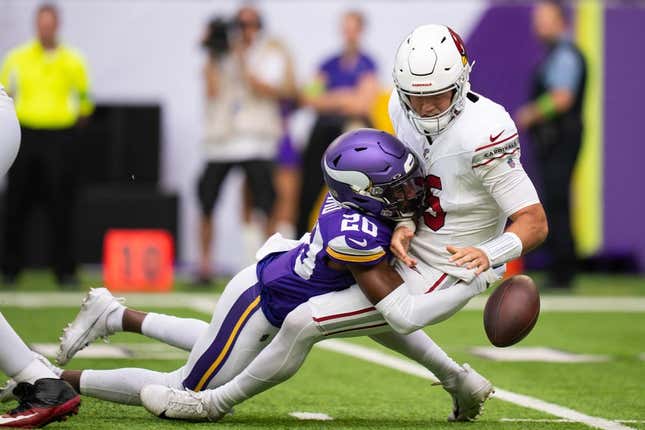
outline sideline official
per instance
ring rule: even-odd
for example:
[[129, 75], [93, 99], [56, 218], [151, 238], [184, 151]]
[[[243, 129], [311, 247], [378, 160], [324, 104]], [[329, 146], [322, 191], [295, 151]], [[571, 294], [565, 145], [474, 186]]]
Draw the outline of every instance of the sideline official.
[[60, 21], [59, 12], [55, 6], [46, 4], [38, 8], [35, 19], [36, 38], [10, 51], [0, 68], [0, 82], [14, 99], [17, 116], [21, 126], [22, 140], [18, 156], [9, 172], [5, 197], [5, 207], [2, 270], [5, 284], [13, 284], [24, 266], [24, 238], [26, 223], [35, 203], [42, 200], [48, 217], [52, 240], [51, 261], [58, 282], [61, 286], [76, 287], [78, 283], [76, 276], [76, 261], [73, 232], [76, 197], [77, 143], [75, 138], [77, 125], [85, 120], [93, 112], [93, 104], [89, 94], [89, 84], [86, 66], [81, 54], [59, 41], [57, 33]]
[[565, 11], [560, 3], [555, 1], [541, 1], [533, 8], [533, 23], [535, 34], [546, 45], [547, 53], [536, 69], [533, 78], [532, 101], [520, 108], [516, 114], [517, 123], [521, 128], [529, 130], [541, 177], [543, 202], [549, 218], [550, 232], [545, 244], [552, 260], [547, 271], [549, 275], [548, 287], [569, 289], [576, 274], [577, 264], [570, 218], [570, 187], [572, 174], [582, 143], [583, 121], [582, 114], [586, 77], [586, 65], [580, 49], [570, 40]]

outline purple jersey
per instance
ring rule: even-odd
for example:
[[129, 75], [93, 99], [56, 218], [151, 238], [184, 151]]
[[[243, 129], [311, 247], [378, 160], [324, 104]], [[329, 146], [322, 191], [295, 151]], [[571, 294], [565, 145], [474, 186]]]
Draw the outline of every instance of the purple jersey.
[[342, 54], [330, 58], [321, 65], [319, 69], [326, 77], [326, 86], [327, 90], [331, 90], [339, 88], [351, 87], [355, 87], [363, 76], [368, 73], [373, 73], [377, 70], [374, 61], [368, 56], [360, 52], [355, 61], [344, 62]]
[[290, 251], [268, 255], [257, 266], [258, 279], [261, 286], [261, 303], [263, 311], [270, 322], [279, 327], [288, 313], [300, 304], [315, 296], [344, 289], [354, 284], [355, 280], [348, 270], [341, 271], [332, 269], [327, 265], [329, 261], [345, 264], [375, 265], [389, 256], [389, 246], [393, 227], [386, 221], [350, 208], [343, 207], [328, 194], [319, 214], [317, 222], [310, 234], [309, 239]]

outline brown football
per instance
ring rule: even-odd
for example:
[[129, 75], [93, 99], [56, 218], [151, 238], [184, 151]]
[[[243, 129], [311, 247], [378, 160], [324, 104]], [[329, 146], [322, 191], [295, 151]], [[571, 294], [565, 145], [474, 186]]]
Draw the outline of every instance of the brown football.
[[484, 310], [484, 328], [491, 343], [498, 347], [505, 347], [515, 344], [527, 336], [537, 321], [540, 309], [540, 301], [538, 289], [531, 278], [525, 275], [517, 275], [504, 280], [489, 297]]

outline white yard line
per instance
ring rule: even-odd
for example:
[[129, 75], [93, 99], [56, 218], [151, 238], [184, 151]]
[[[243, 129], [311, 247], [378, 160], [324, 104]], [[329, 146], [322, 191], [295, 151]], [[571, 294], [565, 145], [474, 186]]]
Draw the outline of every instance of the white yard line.
[[[617, 422], [584, 414], [569, 408], [528, 396], [515, 393], [496, 387], [494, 397], [521, 406], [550, 414], [565, 419], [585, 424], [591, 427], [606, 430], [627, 430], [631, 428]], [[437, 378], [425, 368], [415, 363], [365, 347], [338, 340], [327, 340], [318, 344], [318, 347], [347, 355], [397, 370], [412, 375], [437, 382]]]
[[526, 418], [500, 418], [499, 422], [519, 422], [542, 423], [575, 423], [576, 421], [568, 419], [546, 419]]
[[288, 414], [300, 420], [306, 420], [325, 421], [329, 421], [334, 419], [330, 416], [324, 413], [308, 412], [292, 412]]
[[[569, 419], [548, 419], [526, 418], [500, 418], [499, 422], [518, 422], [541, 423], [575, 423], [576, 421]], [[617, 419], [613, 422], [622, 423], [645, 423], [645, 420], [620, 419]]]
[[[645, 312], [645, 297], [639, 296], [629, 297], [625, 296], [621, 297], [553, 296], [542, 296], [541, 301], [541, 312], [569, 312], [573, 311], [596, 312], [619, 312], [624, 313]], [[134, 293], [124, 294], [114, 293], [115, 296], [124, 296], [128, 305], [135, 307], [146, 307], [169, 308], [186, 307], [207, 313], [211, 313], [220, 294], [166, 293]], [[0, 306], [10, 306], [34, 308], [45, 307], [78, 307], [86, 292], [16, 292], [2, 291], [0, 295]], [[478, 296], [471, 300], [464, 309], [470, 310], [483, 310], [487, 297]]]
[[609, 355], [578, 354], [547, 347], [539, 346], [533, 346], [529, 347], [523, 346], [515, 346], [504, 348], [500, 348], [485, 346], [470, 347], [469, 352], [474, 355], [490, 360], [496, 361], [519, 362], [540, 362], [563, 363], [578, 363], [601, 362], [606, 362], [612, 359]]
[[[208, 314], [212, 313], [219, 297], [218, 293], [208, 294], [174, 293], [170, 294], [164, 293], [130, 293], [126, 294], [112, 293], [118, 297], [125, 297], [127, 306], [143, 308], [190, 308]], [[0, 292], [0, 306], [10, 306], [30, 308], [67, 307], [78, 308], [86, 292]]]
[[[645, 297], [639, 296], [609, 296], [605, 297], [587, 296], [541, 296], [540, 312], [569, 312], [573, 311], [596, 312], [611, 312], [630, 313], [645, 312]], [[486, 303], [487, 297], [481, 296], [477, 296], [466, 305], [465, 309], [476, 310], [483, 309]]]

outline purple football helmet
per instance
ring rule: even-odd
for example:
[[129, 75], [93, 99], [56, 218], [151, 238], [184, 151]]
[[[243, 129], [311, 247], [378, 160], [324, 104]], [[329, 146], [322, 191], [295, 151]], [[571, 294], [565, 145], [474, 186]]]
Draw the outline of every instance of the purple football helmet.
[[416, 217], [425, 209], [425, 190], [422, 170], [416, 157], [400, 140], [388, 133], [374, 129], [364, 128], [345, 133], [337, 138], [326, 150], [322, 159], [322, 167], [324, 178], [332, 196], [340, 203], [390, 220], [399, 221]]

